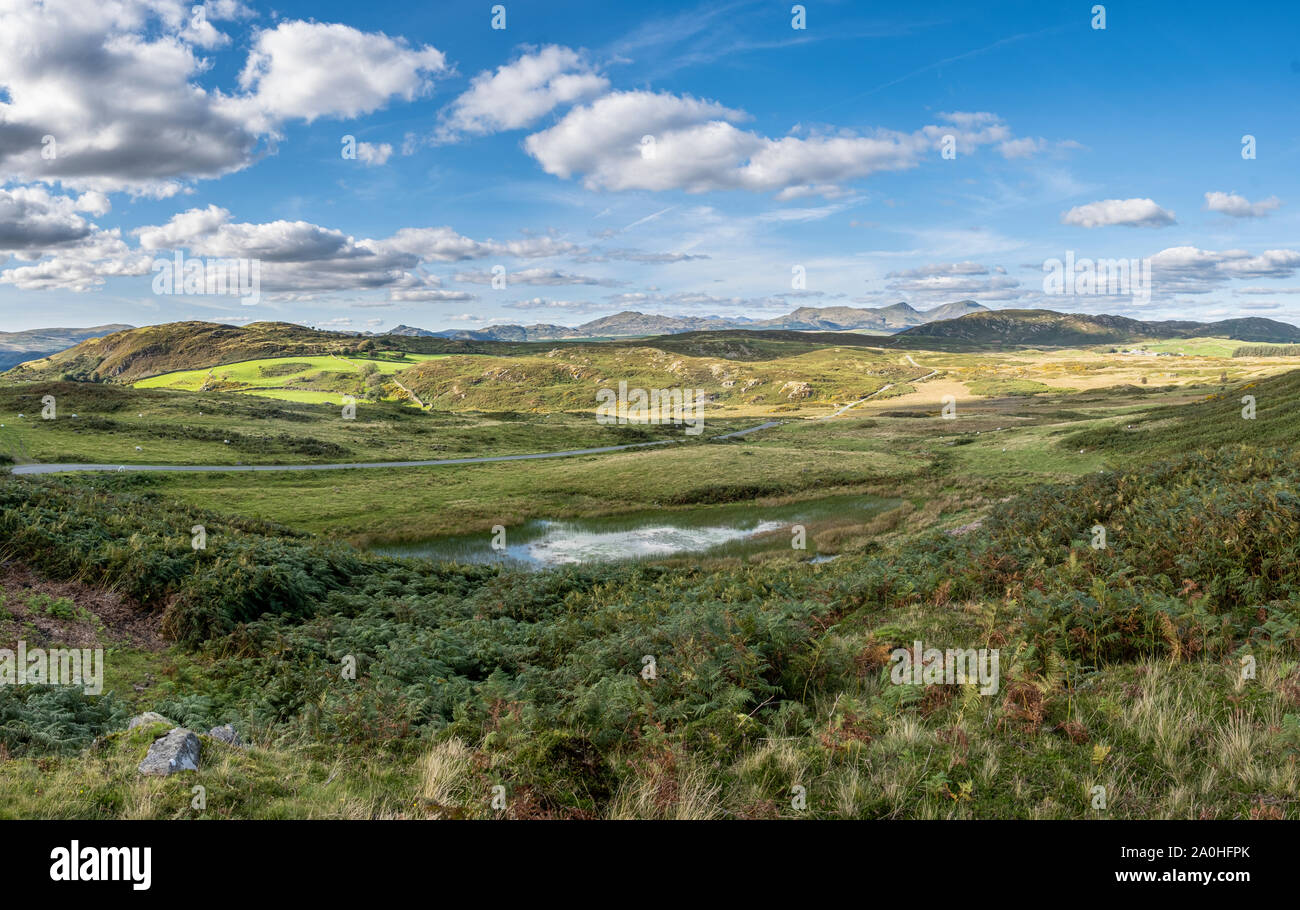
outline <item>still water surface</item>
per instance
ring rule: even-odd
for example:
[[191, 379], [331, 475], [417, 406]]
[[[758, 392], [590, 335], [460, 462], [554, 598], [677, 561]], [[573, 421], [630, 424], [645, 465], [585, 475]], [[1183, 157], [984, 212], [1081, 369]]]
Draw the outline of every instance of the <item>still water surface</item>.
[[[708, 506], [684, 510], [634, 513], [605, 518], [553, 520], [537, 519], [506, 530], [504, 550], [493, 549], [491, 533], [437, 537], [401, 544], [376, 547], [376, 552], [394, 556], [466, 563], [505, 563], [529, 569], [630, 560], [652, 560], [695, 553], [713, 556], [738, 555], [791, 545], [791, 526], [844, 518], [863, 522], [899, 504], [897, 500], [851, 495], [772, 507], [758, 507], [751, 504]], [[806, 555], [816, 562], [825, 562], [809, 532]]]

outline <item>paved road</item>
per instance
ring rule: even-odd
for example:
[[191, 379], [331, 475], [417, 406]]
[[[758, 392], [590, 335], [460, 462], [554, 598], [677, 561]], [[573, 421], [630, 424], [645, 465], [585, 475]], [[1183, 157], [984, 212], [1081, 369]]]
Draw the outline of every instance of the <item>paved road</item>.
[[[155, 465], [68, 463], [15, 465], [10, 469], [14, 475], [34, 475], [76, 472], [231, 472], [308, 471], [439, 466], [548, 459], [608, 453], [646, 447], [670, 444], [679, 440], [656, 441], [544, 453], [494, 456], [482, 456], [448, 459], [353, 463], [275, 465]], [[774, 420], [751, 427], [711, 437], [707, 441], [737, 438], [780, 425], [784, 421]], [[891, 388], [895, 384], [888, 384], [861, 399], [844, 406], [821, 420], [837, 417], [854, 407]], [[937, 375], [939, 370], [934, 371], [911, 382], [920, 382]], [[921, 368], [910, 356], [906, 356], [911, 365]]]
[[781, 425], [783, 421], [769, 421], [762, 424], [752, 427], [719, 435], [714, 437], [710, 437], [709, 441], [741, 437], [766, 429]]
[[[31, 475], [76, 472], [221, 472], [312, 471], [381, 468], [396, 468], [474, 464], [559, 458], [608, 453], [638, 448], [671, 444], [679, 440], [659, 440], [655, 441], [543, 453], [494, 456], [481, 456], [450, 459], [355, 463], [276, 465], [166, 465], [112, 464], [40, 464], [14, 465], [11, 470], [14, 475]], [[780, 425], [781, 421], [770, 421], [756, 426], [711, 437], [707, 441], [740, 437], [765, 429]]]
[[[679, 440], [657, 441], [534, 454], [471, 457], [450, 459], [355, 463], [278, 465], [180, 465], [92, 464], [82, 463], [14, 465], [10, 471], [16, 475], [31, 475], [76, 472], [221, 472], [312, 471], [381, 468], [396, 468], [474, 464], [559, 458], [608, 453], [638, 448], [670, 444]], [[707, 441], [737, 438], [780, 425], [783, 421], [773, 420], [751, 427], [711, 437]], [[842, 407], [832, 414], [819, 419], [828, 419], [839, 416], [854, 407], [891, 388], [895, 384], [888, 384], [867, 396]], [[934, 371], [911, 382], [920, 382], [937, 375], [939, 370]], [[908, 355], [907, 359], [920, 368]]]

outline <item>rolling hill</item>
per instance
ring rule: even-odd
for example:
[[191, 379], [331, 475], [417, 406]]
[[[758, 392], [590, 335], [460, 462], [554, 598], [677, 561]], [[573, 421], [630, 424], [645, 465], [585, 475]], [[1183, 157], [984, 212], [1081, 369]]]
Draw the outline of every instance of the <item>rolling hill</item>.
[[[1248, 445], [1263, 447], [1290, 447], [1300, 430], [1300, 370], [1291, 370], [1259, 381], [1220, 387], [1200, 400], [1187, 404], [1161, 405], [1103, 426], [1079, 431], [1063, 437], [1061, 446], [1068, 449], [1083, 447], [1106, 452], [1118, 461], [1137, 458], [1172, 457], [1195, 450], [1211, 450], [1223, 446]], [[1254, 418], [1243, 416], [1246, 395], [1255, 400]]]
[[468, 342], [421, 336], [402, 337], [370, 336], [323, 331], [288, 323], [260, 322], [241, 327], [196, 321], [188, 321], [131, 329], [84, 341], [64, 351], [20, 365], [4, 374], [5, 379], [21, 381], [54, 380], [133, 382], [163, 373], [211, 367], [262, 358], [357, 353], [381, 350], [401, 350], [413, 353], [505, 353], [511, 347], [493, 342]]
[[1255, 317], [1225, 320], [1219, 322], [1169, 321], [1150, 322], [1112, 315], [1070, 314], [1040, 310], [1002, 310], [971, 313], [958, 318], [909, 328], [885, 342], [886, 346], [914, 347], [941, 342], [975, 345], [1054, 347], [1138, 342], [1144, 340], [1211, 336], [1251, 342], [1290, 343], [1300, 340], [1300, 328], [1278, 321]]
[[111, 324], [84, 328], [45, 328], [14, 332], [0, 332], [0, 370], [5, 370], [24, 362], [48, 356], [73, 346], [83, 341], [132, 328], [124, 324]]
[[646, 389], [697, 388], [712, 408], [797, 410], [806, 405], [846, 403], [925, 374], [929, 370], [897, 362], [897, 357], [882, 357], [879, 351], [859, 347], [846, 354], [815, 349], [741, 361], [720, 359], [705, 353], [681, 353], [646, 344], [607, 344], [593, 343], [502, 357], [426, 359], [397, 374], [404, 386], [437, 411], [591, 411], [601, 389], [616, 389], [621, 381], [630, 387]]
[[453, 330], [434, 332], [402, 324], [382, 335], [321, 331], [290, 323], [260, 322], [241, 327], [193, 321], [134, 328], [100, 327], [107, 331], [54, 353], [36, 352], [7, 374], [6, 379], [134, 382], [153, 375], [278, 356], [310, 356], [390, 349], [429, 354], [481, 353], [496, 354], [527, 353], [528, 349], [511, 346], [542, 342], [569, 342], [697, 335], [708, 332], [740, 333], [740, 337], [759, 332], [782, 338], [798, 337], [800, 333], [869, 331], [894, 332], [907, 326], [980, 307], [969, 300], [921, 312], [904, 303], [878, 309], [844, 307], [802, 308], [777, 319], [758, 321], [740, 318], [658, 316], [629, 311], [597, 319], [576, 327], [541, 324], [530, 326], [506, 325], [471, 331]]
[[[609, 333], [595, 339], [680, 354], [749, 362], [790, 356], [829, 344], [939, 350], [1002, 347], [1049, 347], [1126, 344], [1156, 340], [1210, 336], [1264, 344], [1300, 343], [1300, 328], [1264, 318], [1241, 318], [1208, 323], [1189, 321], [1146, 322], [1114, 315], [1065, 314], [1047, 310], [981, 310], [904, 329], [886, 337], [861, 331], [865, 320], [904, 320], [956, 312], [978, 305], [965, 301], [921, 313], [903, 305], [870, 311], [847, 308], [801, 308], [787, 317], [797, 328], [751, 323], [741, 327], [701, 330], [684, 330], [678, 318], [626, 314], [586, 323], [586, 330]], [[420, 354], [482, 354], [500, 356], [538, 355], [537, 340], [526, 336], [498, 340], [451, 338], [402, 325], [387, 335], [364, 335], [322, 331], [288, 323], [263, 322], [241, 327], [193, 321], [129, 329], [85, 340], [66, 350], [23, 363], [3, 374], [10, 381], [75, 380], [131, 383], [164, 373], [200, 369], [266, 358], [399, 351]], [[655, 326], [669, 328], [657, 337], [613, 335], [619, 326], [647, 331]], [[566, 352], [594, 339], [547, 339]]]
[[10, 378], [132, 381], [163, 372], [287, 354], [328, 354], [356, 346], [356, 339], [336, 334], [321, 332], [286, 323], [255, 323], [243, 328], [206, 322], [189, 321], [131, 329], [84, 341], [69, 349], [26, 364], [10, 372]]

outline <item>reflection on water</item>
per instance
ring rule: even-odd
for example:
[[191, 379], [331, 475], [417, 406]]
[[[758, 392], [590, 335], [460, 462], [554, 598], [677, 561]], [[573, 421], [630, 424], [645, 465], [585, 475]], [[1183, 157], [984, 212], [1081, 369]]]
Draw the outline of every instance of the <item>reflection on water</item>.
[[546, 537], [515, 547], [507, 547], [507, 554], [512, 558], [547, 566], [669, 556], [685, 552], [702, 552], [724, 544], [782, 528], [785, 523], [778, 521], [761, 521], [752, 528], [720, 526], [712, 527], [686, 528], [663, 524], [624, 531], [588, 531], [571, 522], [544, 522], [547, 532]]
[[[898, 502], [863, 496], [840, 496], [809, 502], [766, 508], [749, 505], [708, 506], [684, 511], [645, 513], [608, 518], [563, 520], [533, 520], [506, 530], [504, 549], [493, 549], [491, 533], [439, 537], [405, 544], [376, 547], [376, 551], [387, 555], [466, 563], [508, 563], [517, 567], [539, 569], [566, 565], [666, 558], [693, 553], [716, 555], [742, 555], [764, 549], [790, 546], [790, 526], [834, 519], [866, 521]], [[806, 555], [814, 562], [826, 562], [830, 557], [817, 554], [812, 533], [808, 534]]]

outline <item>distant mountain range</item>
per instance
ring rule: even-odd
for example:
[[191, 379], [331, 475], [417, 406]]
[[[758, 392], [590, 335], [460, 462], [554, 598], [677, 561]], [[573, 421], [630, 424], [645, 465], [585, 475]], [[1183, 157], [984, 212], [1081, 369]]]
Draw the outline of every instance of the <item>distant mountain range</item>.
[[546, 324], [523, 325], [513, 324], [498, 325], [476, 330], [453, 330], [433, 331], [401, 325], [384, 334], [401, 336], [432, 337], [462, 340], [514, 342], [634, 337], [720, 330], [863, 331], [892, 333], [940, 320], [946, 320], [977, 312], [986, 312], [987, 308], [971, 300], [964, 300], [921, 311], [904, 302], [881, 308], [829, 307], [801, 307], [786, 315], [766, 320], [713, 316], [692, 317], [666, 316], [627, 311], [593, 320], [575, 327]]
[[[922, 312], [903, 304], [875, 310], [844, 307], [802, 308], [777, 319], [743, 323], [711, 317], [664, 317], [625, 312], [574, 328], [558, 327], [576, 339], [623, 338], [659, 333], [661, 341], [634, 342], [668, 350], [693, 345], [740, 352], [753, 340], [857, 344], [906, 349], [993, 350], [1022, 347], [1120, 346], [1160, 339], [1212, 336], [1265, 344], [1300, 343], [1300, 328], [1270, 319], [1253, 317], [1206, 323], [1187, 321], [1146, 322], [1119, 316], [1057, 313], [1049, 310], [988, 310], [967, 300]], [[240, 327], [207, 322], [189, 321], [125, 329], [104, 335], [113, 325], [87, 329], [53, 329], [0, 336], [9, 345], [63, 343], [61, 333], [85, 333], [91, 337], [43, 357], [24, 352], [26, 362], [5, 372], [5, 379], [23, 381], [54, 379], [127, 382], [162, 373], [268, 357], [363, 354], [371, 351], [402, 350], [416, 353], [505, 355], [528, 352], [521, 343], [558, 341], [535, 326], [495, 327], [496, 337], [464, 337], [457, 333], [435, 333], [405, 326], [384, 335], [324, 331], [287, 323], [262, 322]], [[898, 322], [935, 319], [899, 330]], [[863, 328], [887, 334], [873, 337], [862, 333]], [[511, 337], [512, 328], [527, 337]], [[966, 311], [955, 318], [940, 317]]]
[[15, 332], [0, 332], [0, 372], [28, 360], [37, 359], [64, 350], [85, 340], [132, 328], [125, 324], [110, 324], [84, 328], [46, 328]]
[[1211, 336], [1256, 343], [1300, 343], [1300, 327], [1258, 316], [1206, 323], [1191, 321], [1145, 321], [1110, 315], [1066, 314], [1048, 310], [1002, 310], [971, 313], [951, 320], [910, 327], [890, 341], [898, 346], [921, 346], [933, 340], [985, 345], [1044, 346], [1063, 346], [1129, 343], [1143, 340]]
[[22, 381], [55, 380], [129, 382], [167, 372], [208, 367], [254, 359], [289, 356], [345, 355], [394, 348], [421, 353], [479, 353], [511, 347], [502, 343], [463, 341], [432, 337], [415, 337], [387, 340], [382, 336], [319, 330], [292, 323], [259, 322], [240, 327], [201, 321], [185, 321], [130, 328], [106, 336], [92, 338], [47, 356], [26, 362], [3, 373], [6, 378]]

